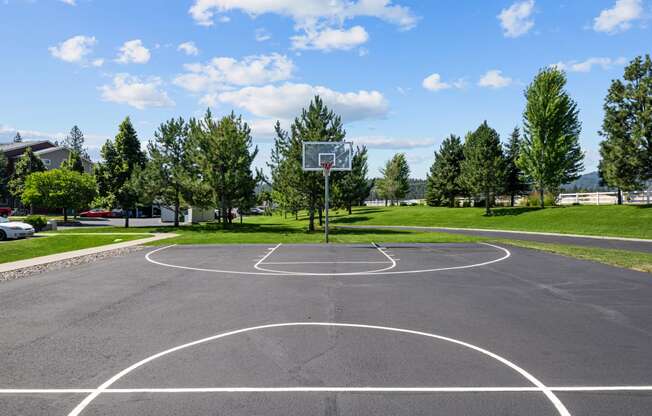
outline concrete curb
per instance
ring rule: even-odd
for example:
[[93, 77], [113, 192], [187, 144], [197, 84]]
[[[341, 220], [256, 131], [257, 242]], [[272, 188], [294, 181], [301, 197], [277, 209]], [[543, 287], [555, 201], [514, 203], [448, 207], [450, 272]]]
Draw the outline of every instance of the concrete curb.
[[563, 237], [576, 238], [583, 238], [590, 239], [605, 240], [624, 241], [652, 243], [652, 239], [631, 238], [623, 237], [602, 236], [588, 235], [542, 232], [493, 229], [469, 228], [441, 227], [417, 226], [404, 226], [398, 225], [394, 226], [380, 225], [339, 225], [333, 224], [332, 227], [359, 229], [414, 229], [438, 230], [485, 232], [534, 235]]
[[30, 267], [39, 266], [55, 262], [84, 256], [119, 249], [131, 247], [161, 240], [178, 236], [178, 234], [172, 233], [161, 233], [148, 238], [141, 239], [119, 243], [106, 245], [84, 249], [60, 253], [12, 262], [4, 263], [0, 264], [0, 273], [18, 270]]

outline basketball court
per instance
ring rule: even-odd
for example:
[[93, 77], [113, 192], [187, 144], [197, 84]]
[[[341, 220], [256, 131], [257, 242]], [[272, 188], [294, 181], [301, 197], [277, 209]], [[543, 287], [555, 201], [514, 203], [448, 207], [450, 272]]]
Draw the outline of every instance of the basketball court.
[[5, 415], [279, 415], [296, 414], [453, 415], [647, 415], [652, 405], [651, 315], [649, 275], [522, 249], [484, 244], [369, 244], [347, 245], [241, 245], [168, 246], [0, 285], [2, 312], [0, 350], [0, 414]]

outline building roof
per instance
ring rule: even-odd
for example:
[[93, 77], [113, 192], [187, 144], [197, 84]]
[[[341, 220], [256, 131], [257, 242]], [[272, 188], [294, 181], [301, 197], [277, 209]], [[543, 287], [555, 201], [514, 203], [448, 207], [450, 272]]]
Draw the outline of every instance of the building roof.
[[0, 151], [6, 152], [23, 148], [30, 147], [39, 144], [50, 143], [54, 148], [54, 145], [48, 140], [40, 140], [38, 141], [28, 141], [18, 142], [0, 143]]
[[[53, 147], [40, 150], [34, 152], [35, 155], [41, 156], [45, 154], [62, 150], [70, 151], [71, 150], [67, 148], [62, 146], [55, 146], [57, 147]], [[81, 159], [87, 162], [92, 163], [92, 161], [82, 155]]]

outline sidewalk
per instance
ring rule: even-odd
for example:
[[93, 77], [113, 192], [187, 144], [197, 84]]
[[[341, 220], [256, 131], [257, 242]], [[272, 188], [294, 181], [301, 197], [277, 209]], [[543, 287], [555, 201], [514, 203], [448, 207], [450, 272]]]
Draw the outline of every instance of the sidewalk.
[[[109, 251], [119, 249], [131, 247], [178, 236], [173, 233], [161, 233], [148, 238], [141, 239], [119, 243], [106, 245], [84, 249], [60, 253], [12, 262], [4, 263], [0, 264], [0, 273], [12, 271], [51, 263], [75, 258]], [[83, 235], [92, 235], [92, 233], [86, 233]], [[101, 233], [103, 236], [107, 233]], [[51, 237], [56, 239], [56, 236]]]

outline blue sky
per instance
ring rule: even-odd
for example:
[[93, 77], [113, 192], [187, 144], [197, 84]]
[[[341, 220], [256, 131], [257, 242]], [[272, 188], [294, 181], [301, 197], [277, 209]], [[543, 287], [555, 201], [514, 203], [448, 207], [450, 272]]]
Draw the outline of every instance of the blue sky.
[[144, 144], [161, 122], [172, 117], [199, 117], [209, 105], [217, 116], [235, 110], [253, 124], [255, 142], [261, 150], [257, 165], [265, 165], [272, 139], [271, 125], [278, 119], [286, 126], [316, 92], [345, 119], [348, 139], [370, 147], [370, 174], [376, 175], [379, 167], [396, 152], [406, 152], [414, 177], [424, 177], [443, 138], [452, 133], [463, 135], [486, 119], [504, 138], [522, 122], [523, 90], [540, 68], [555, 64], [568, 71], [568, 90], [579, 104], [587, 172], [596, 168], [603, 99], [611, 80], [621, 76], [624, 64], [635, 56], [651, 52], [652, 36], [648, 27], [652, 6], [650, 0], [498, 0], [494, 1], [338, 0], [205, 0], [169, 1], [139, 0], [0, 0], [0, 92], [0, 141], [10, 140], [18, 129], [26, 138], [61, 137], [76, 123], [85, 132], [91, 155], [97, 158], [102, 142], [115, 135], [118, 123], [129, 114]]

